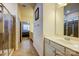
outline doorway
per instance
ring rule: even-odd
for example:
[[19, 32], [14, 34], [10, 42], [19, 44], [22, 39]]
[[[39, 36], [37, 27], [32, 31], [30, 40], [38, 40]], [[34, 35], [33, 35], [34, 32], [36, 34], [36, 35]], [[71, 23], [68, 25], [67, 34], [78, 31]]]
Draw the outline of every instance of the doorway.
[[20, 42], [21, 42], [23, 38], [29, 38], [30, 26], [30, 24], [26, 22], [20, 22]]

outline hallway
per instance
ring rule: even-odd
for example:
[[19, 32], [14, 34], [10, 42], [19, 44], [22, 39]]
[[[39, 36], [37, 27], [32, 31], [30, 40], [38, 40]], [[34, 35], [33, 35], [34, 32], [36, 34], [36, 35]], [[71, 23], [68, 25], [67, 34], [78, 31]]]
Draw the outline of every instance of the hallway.
[[23, 38], [23, 39], [19, 47], [19, 49], [13, 52], [12, 56], [38, 56], [38, 54], [33, 46], [32, 42], [28, 39], [27, 38]]

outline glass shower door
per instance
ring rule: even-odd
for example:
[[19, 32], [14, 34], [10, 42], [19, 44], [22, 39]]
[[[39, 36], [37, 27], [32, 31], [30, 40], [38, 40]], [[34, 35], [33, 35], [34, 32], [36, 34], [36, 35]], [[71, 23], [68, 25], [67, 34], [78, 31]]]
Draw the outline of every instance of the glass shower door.
[[12, 38], [13, 40], [12, 35], [12, 25], [13, 25], [12, 21], [13, 23], [12, 19], [13, 21], [12, 16], [9, 16], [9, 18], [8, 23], [9, 21], [8, 25], [9, 37], [9, 55], [13, 48], [12, 45], [13, 45]]
[[13, 49], [12, 44], [12, 16], [8, 15], [10, 14], [5, 14], [4, 17], [4, 42], [5, 40], [4, 46], [4, 50], [6, 47], [6, 53], [5, 51], [6, 55], [9, 55], [12, 49]]
[[4, 42], [3, 47], [4, 45], [3, 50], [4, 48], [4, 53], [5, 55], [9, 55], [9, 49], [8, 51], [9, 47], [9, 30], [7, 29], [9, 29], [8, 25], [9, 21], [8, 23], [8, 19], [7, 15], [4, 14]]
[[6, 56], [10, 55], [10, 53], [14, 47], [13, 46], [13, 41], [12, 34], [13, 36], [12, 32], [13, 34], [12, 29], [13, 24], [12, 21], [13, 23], [13, 18], [9, 11], [5, 8], [7, 7], [4, 7], [1, 3], [0, 5], [0, 9], [1, 7], [0, 12], [0, 56], [2, 56], [6, 55]]
[[1, 4], [0, 6], [0, 56], [2, 56], [4, 51], [3, 50], [3, 19], [2, 15]]

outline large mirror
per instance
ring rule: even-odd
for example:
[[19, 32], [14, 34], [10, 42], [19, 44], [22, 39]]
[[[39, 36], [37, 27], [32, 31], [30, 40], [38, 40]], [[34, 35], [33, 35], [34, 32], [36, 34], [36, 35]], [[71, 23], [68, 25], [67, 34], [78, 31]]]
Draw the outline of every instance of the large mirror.
[[79, 3], [69, 3], [71, 4], [67, 4], [67, 6], [64, 6], [64, 35], [75, 37], [78, 37], [78, 28], [79, 16]]
[[79, 31], [78, 32], [79, 26], [78, 27], [79, 23], [79, 3], [68, 3], [66, 4], [57, 4], [56, 9], [56, 35], [62, 35], [74, 37], [78, 37], [79, 35], [78, 33]]

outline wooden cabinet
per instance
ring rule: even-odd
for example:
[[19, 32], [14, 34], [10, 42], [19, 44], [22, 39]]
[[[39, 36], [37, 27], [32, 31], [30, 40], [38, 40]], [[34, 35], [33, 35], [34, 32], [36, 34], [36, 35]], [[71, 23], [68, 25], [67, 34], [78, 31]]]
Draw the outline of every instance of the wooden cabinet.
[[60, 45], [55, 43], [56, 42], [50, 41], [50, 40], [45, 38], [45, 56], [56, 56], [54, 55], [59, 56], [63, 56], [65, 54], [64, 51], [64, 47]]
[[54, 42], [50, 40], [45, 38], [45, 56], [79, 56], [79, 53], [72, 50], [64, 46]]
[[56, 49], [56, 56], [65, 56], [63, 55], [65, 54], [60, 51]]
[[57, 50], [63, 53], [64, 55], [64, 51], [66, 49], [62, 46], [52, 41], [50, 41], [50, 45], [53, 47]]
[[54, 56], [55, 54], [55, 48], [51, 47], [48, 39], [45, 39], [45, 56]]
[[50, 46], [51, 45], [46, 44], [45, 47], [45, 56], [54, 56], [55, 54], [55, 49]]
[[69, 56], [79, 56], [79, 53], [76, 52], [70, 49], [66, 48], [66, 55]]
[[49, 42], [49, 39], [45, 38], [45, 44], [49, 44], [50, 40]]

